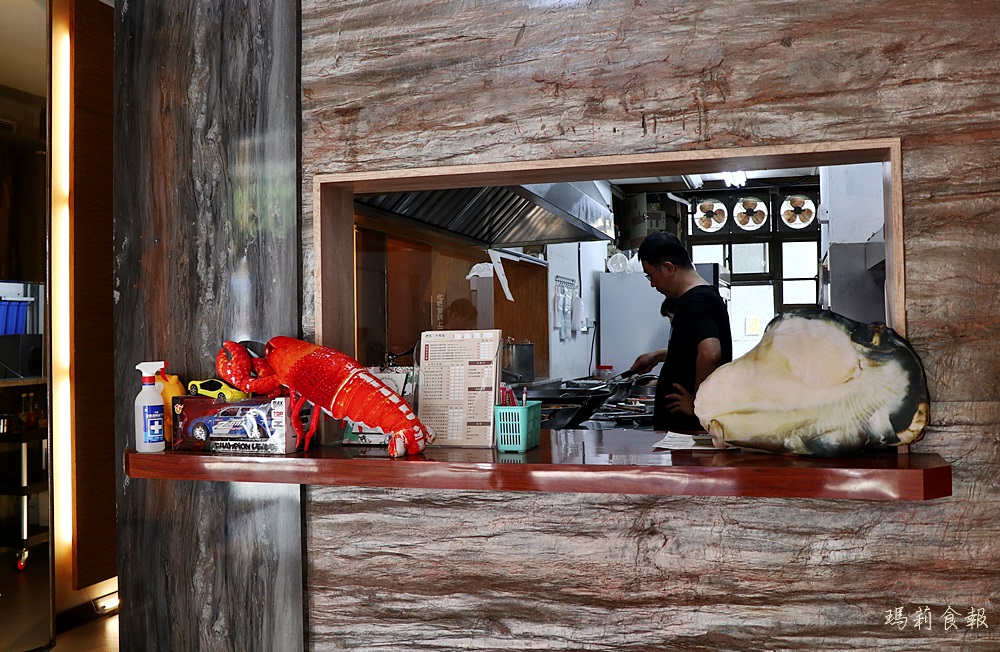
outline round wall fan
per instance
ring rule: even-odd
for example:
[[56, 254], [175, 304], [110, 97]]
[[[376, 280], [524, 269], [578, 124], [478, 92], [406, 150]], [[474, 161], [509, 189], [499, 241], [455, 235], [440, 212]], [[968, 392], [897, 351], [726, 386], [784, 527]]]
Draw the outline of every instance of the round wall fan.
[[792, 228], [800, 229], [812, 223], [815, 218], [816, 210], [814, 202], [804, 195], [791, 195], [786, 198], [781, 207], [781, 216], [786, 225]]
[[714, 232], [719, 230], [725, 225], [728, 215], [728, 211], [724, 203], [716, 199], [704, 199], [698, 203], [696, 212], [693, 219], [698, 228], [704, 232]]
[[767, 204], [763, 199], [756, 197], [742, 197], [734, 207], [733, 212], [735, 222], [741, 229], [750, 231], [758, 229], [767, 221], [768, 209]]

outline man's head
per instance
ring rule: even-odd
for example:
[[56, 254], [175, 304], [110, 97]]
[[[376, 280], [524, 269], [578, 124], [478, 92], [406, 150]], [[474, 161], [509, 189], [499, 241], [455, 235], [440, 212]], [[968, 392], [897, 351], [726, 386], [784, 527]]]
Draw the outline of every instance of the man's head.
[[646, 236], [638, 249], [638, 257], [640, 261], [648, 263], [654, 267], [664, 262], [670, 262], [682, 268], [692, 268], [691, 260], [685, 247], [678, 237], [671, 233], [663, 231], [657, 231]]
[[640, 245], [637, 253], [647, 278], [654, 289], [668, 297], [677, 297], [678, 293], [674, 279], [678, 271], [689, 270], [693, 268], [689, 255], [677, 236], [663, 231], [649, 234]]

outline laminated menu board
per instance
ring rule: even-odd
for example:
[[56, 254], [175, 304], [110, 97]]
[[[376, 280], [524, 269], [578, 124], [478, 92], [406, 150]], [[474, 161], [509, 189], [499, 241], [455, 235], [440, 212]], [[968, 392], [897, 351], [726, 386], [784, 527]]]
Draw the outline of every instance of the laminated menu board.
[[421, 421], [436, 432], [436, 445], [487, 447], [493, 446], [493, 407], [495, 403], [500, 371], [500, 352], [502, 341], [500, 330], [453, 330], [449, 331], [429, 331], [422, 333], [419, 354], [419, 380], [417, 386], [417, 413]]

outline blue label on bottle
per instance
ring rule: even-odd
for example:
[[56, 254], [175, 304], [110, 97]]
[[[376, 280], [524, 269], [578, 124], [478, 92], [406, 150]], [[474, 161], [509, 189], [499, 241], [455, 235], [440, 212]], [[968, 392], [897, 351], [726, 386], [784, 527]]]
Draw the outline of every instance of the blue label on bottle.
[[163, 405], [147, 405], [143, 407], [143, 440], [145, 444], [164, 442], [164, 410]]

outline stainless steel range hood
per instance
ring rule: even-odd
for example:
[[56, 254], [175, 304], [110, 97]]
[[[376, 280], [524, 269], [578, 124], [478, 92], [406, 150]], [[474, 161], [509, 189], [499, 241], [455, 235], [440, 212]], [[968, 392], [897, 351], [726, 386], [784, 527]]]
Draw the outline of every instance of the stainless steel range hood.
[[610, 206], [610, 185], [599, 182], [566, 183], [419, 191], [373, 195], [359, 195], [355, 197], [355, 210], [360, 213], [418, 223], [436, 231], [444, 231], [487, 248], [541, 245], [568, 242], [614, 240], [614, 220]]

